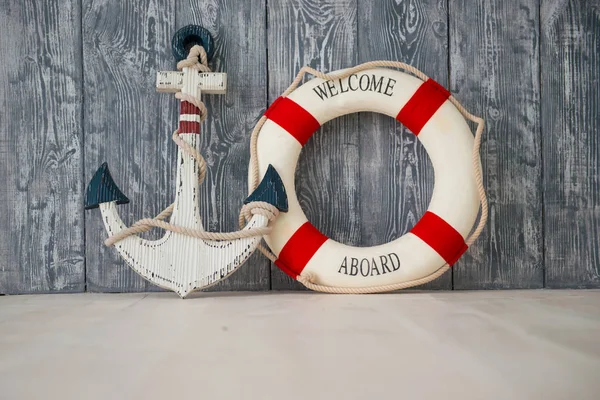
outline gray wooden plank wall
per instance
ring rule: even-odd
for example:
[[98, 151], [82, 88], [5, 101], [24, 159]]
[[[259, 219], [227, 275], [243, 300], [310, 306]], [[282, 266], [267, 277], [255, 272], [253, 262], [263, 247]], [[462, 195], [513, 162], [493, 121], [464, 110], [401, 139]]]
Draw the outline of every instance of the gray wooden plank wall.
[[516, 0], [512, 1], [482, 0], [475, 3], [468, 0], [450, 1], [450, 90], [467, 107], [485, 118], [487, 127], [481, 151], [485, 183], [489, 204], [489, 217], [486, 230], [478, 242], [457, 265], [454, 271], [454, 286], [458, 289], [491, 288], [543, 288], [543, 250], [542, 223], [543, 211], [541, 181], [540, 84], [539, 79], [539, 5], [537, 0]]
[[598, 127], [600, 123], [600, 3], [596, 0], [576, 1], [543, 1], [541, 9], [541, 75], [543, 151], [542, 155], [545, 235], [544, 240], [545, 250], [546, 286], [554, 288], [589, 287], [600, 287], [600, 131]]
[[2, 176], [0, 190], [0, 293], [78, 292], [85, 290], [84, 217], [81, 200], [84, 186], [82, 172], [83, 163], [82, 90], [81, 11], [79, 0], [46, 1], [28, 0], [10, 0], [0, 4], [0, 117], [0, 168]]
[[[0, 163], [5, 184], [0, 188], [0, 294], [92, 291], [115, 292], [157, 290], [133, 273], [114, 252], [102, 244], [105, 236], [98, 212], [83, 212], [83, 191], [94, 170], [107, 160], [116, 181], [132, 201], [119, 209], [127, 223], [156, 214], [172, 201], [176, 147], [169, 138], [177, 119], [177, 104], [170, 95], [155, 93], [154, 74], [157, 69], [175, 69], [169, 42], [176, 29], [188, 23], [202, 24], [212, 32], [218, 45], [212, 69], [228, 72], [228, 94], [205, 97], [210, 114], [202, 129], [202, 149], [210, 168], [201, 195], [203, 218], [209, 230], [234, 230], [240, 205], [246, 194], [249, 133], [264, 110], [290, 83], [303, 64], [329, 71], [376, 59], [400, 60], [412, 64], [447, 87], [471, 111], [486, 118], [482, 155], [485, 182], [490, 203], [490, 216], [484, 233], [451, 272], [423, 288], [428, 289], [478, 289], [600, 287], [600, 2], [593, 0], [484, 0], [476, 2], [465, 0], [248, 0], [139, 0], [124, 2], [89, 0], [7, 0], [0, 5], [0, 99]], [[327, 235], [354, 246], [384, 243], [408, 231], [426, 209], [433, 189], [431, 165], [421, 144], [393, 119], [362, 112], [327, 123], [304, 147], [297, 175], [299, 199], [310, 220]], [[301, 288], [258, 254], [215, 290], [280, 290]]]

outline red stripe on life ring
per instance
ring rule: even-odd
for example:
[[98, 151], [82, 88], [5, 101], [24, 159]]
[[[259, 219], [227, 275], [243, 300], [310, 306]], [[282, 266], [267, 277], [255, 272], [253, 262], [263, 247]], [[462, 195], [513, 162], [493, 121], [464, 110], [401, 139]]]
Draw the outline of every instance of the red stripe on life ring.
[[319, 122], [309, 112], [289, 98], [285, 97], [278, 97], [267, 110], [264, 115], [269, 119], [279, 125], [291, 135], [303, 146], [313, 134], [320, 126]]
[[468, 248], [461, 234], [443, 219], [434, 213], [427, 211], [410, 232], [422, 240], [432, 248], [451, 266], [460, 258]]
[[399, 112], [396, 119], [403, 124], [412, 132], [417, 136], [423, 127], [448, 98], [450, 94], [445, 88], [432, 79], [429, 79], [421, 85], [410, 99]]
[[275, 264], [287, 274], [294, 279], [301, 274], [306, 265], [323, 244], [329, 239], [320, 232], [309, 222], [305, 222], [302, 226], [300, 226], [283, 247]]

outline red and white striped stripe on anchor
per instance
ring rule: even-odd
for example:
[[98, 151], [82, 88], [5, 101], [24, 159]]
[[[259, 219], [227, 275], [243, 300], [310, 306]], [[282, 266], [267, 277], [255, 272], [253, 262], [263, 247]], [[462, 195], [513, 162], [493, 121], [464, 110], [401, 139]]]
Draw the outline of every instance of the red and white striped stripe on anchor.
[[199, 134], [200, 132], [201, 117], [199, 108], [193, 104], [187, 101], [183, 100], [181, 104], [179, 122], [179, 133], [182, 134], [188, 133], [193, 134]]
[[[449, 92], [433, 80], [422, 81], [414, 76], [395, 70], [377, 68], [363, 71], [340, 80], [326, 81], [316, 78], [299, 87], [288, 96], [278, 98], [265, 113], [267, 118], [258, 135], [257, 151], [260, 176], [264, 174], [268, 165], [273, 165], [282, 178], [288, 196], [289, 212], [280, 215], [273, 225], [273, 230], [265, 239], [277, 258], [276, 265], [293, 278], [309, 273], [314, 283], [335, 287], [360, 288], [415, 281], [431, 275], [447, 265], [453, 265], [467, 249], [465, 238], [473, 228], [480, 205], [472, 160], [473, 136], [464, 118], [448, 99]], [[435, 173], [435, 187], [428, 210], [409, 232], [389, 243], [370, 247], [356, 247], [344, 245], [325, 236], [308, 221], [299, 204], [295, 191], [294, 175], [300, 151], [316, 130], [326, 122], [341, 115], [364, 111], [383, 113], [395, 118], [417, 136], [429, 154]], [[334, 191], [328, 196], [337, 196]]]

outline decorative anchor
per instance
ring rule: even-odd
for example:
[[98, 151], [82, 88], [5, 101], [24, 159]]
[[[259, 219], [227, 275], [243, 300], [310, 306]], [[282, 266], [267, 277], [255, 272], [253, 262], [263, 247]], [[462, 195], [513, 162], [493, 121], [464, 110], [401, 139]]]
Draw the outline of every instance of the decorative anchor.
[[[204, 232], [198, 205], [199, 186], [206, 172], [206, 164], [198, 151], [200, 126], [206, 115], [206, 108], [200, 100], [201, 93], [224, 94], [226, 90], [226, 73], [211, 73], [206, 63], [214, 48], [210, 34], [202, 27], [191, 25], [178, 30], [173, 39], [173, 52], [178, 62], [179, 72], [157, 72], [157, 91], [162, 92], [176, 92], [176, 97], [181, 100], [179, 127], [172, 139], [178, 144], [176, 194], [174, 203], [153, 219], [144, 219], [127, 228], [119, 216], [116, 206], [130, 201], [116, 186], [106, 163], [99, 168], [87, 187], [85, 209], [99, 208], [109, 237], [105, 243], [116, 247], [129, 266], [147, 280], [161, 287], [175, 291], [182, 299], [192, 291], [205, 288], [228, 276], [247, 260], [258, 245], [263, 235], [269, 232], [268, 222], [277, 216], [279, 211], [287, 212], [287, 197], [280, 176], [271, 165], [258, 187], [243, 203], [241, 221], [248, 222], [241, 231], [226, 233]], [[151, 241], [138, 237], [137, 233], [148, 231], [154, 226], [166, 229], [165, 235], [159, 240]], [[169, 223], [163, 220], [170, 215]]]

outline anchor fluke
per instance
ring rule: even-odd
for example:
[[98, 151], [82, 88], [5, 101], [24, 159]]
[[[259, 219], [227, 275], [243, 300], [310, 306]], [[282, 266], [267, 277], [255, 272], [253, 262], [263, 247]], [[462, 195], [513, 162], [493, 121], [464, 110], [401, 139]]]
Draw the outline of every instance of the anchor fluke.
[[87, 187], [86, 191], [85, 210], [97, 208], [100, 204], [110, 202], [116, 201], [116, 204], [125, 204], [129, 203], [129, 199], [123, 194], [115, 183], [110, 173], [107, 163], [105, 161], [95, 173]]
[[288, 201], [284, 185], [279, 174], [272, 165], [269, 165], [265, 174], [257, 188], [245, 199], [244, 204], [256, 201], [266, 202], [276, 207], [280, 212], [288, 212]]

